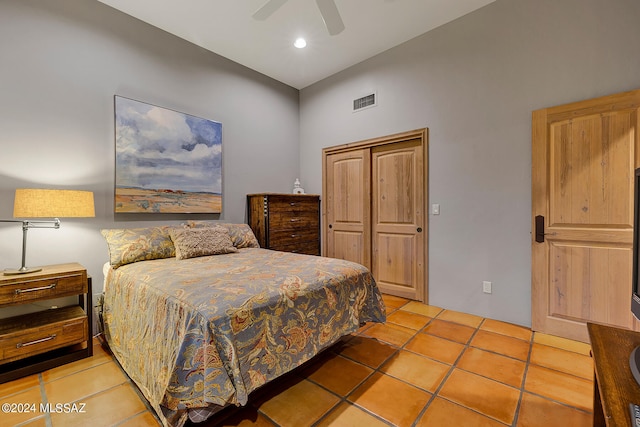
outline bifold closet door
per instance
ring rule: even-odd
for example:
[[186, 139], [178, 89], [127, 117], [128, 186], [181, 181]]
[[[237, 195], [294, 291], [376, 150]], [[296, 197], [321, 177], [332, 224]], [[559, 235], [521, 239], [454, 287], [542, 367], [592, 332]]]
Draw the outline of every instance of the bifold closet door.
[[372, 167], [372, 272], [382, 292], [417, 300], [423, 300], [424, 278], [424, 240], [425, 217], [423, 209], [424, 205], [424, 182], [423, 147], [421, 139], [408, 141], [376, 147], [371, 149]]

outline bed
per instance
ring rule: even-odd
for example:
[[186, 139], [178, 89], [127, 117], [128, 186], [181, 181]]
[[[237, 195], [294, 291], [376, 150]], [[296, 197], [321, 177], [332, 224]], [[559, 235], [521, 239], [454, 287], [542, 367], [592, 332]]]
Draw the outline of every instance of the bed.
[[[228, 405], [245, 406], [252, 391], [299, 366], [344, 337], [354, 332], [365, 322], [385, 322], [385, 311], [383, 301], [370, 272], [362, 265], [342, 260], [261, 249], [251, 231], [245, 224], [217, 224], [213, 226], [157, 227], [101, 231], [108, 243], [110, 258], [105, 276], [103, 313], [105, 336], [114, 355], [128, 375], [137, 385], [166, 426], [182, 426], [188, 418], [198, 423]], [[209, 228], [217, 230], [226, 246], [221, 253], [209, 254], [209, 248], [202, 253], [201, 246], [212, 240]], [[188, 244], [179, 236], [186, 236]]]

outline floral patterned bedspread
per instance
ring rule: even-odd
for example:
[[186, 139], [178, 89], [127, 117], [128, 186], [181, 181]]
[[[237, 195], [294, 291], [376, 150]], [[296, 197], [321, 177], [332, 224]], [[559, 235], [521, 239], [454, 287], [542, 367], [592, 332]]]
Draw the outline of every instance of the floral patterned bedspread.
[[125, 370], [136, 383], [166, 425], [183, 425], [189, 409], [211, 406], [244, 405], [251, 391], [300, 365], [344, 336], [356, 331], [363, 322], [385, 321], [385, 311], [381, 296], [369, 271], [361, 265], [347, 261], [246, 247], [236, 253], [180, 260], [170, 258], [138, 262], [110, 270], [106, 279], [104, 306], [105, 333], [112, 351]]

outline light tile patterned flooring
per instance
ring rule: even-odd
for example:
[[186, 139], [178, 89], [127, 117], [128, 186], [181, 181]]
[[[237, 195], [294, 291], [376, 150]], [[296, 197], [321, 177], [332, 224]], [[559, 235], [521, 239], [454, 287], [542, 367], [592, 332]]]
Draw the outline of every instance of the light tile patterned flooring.
[[[203, 425], [209, 426], [390, 426], [545, 426], [590, 426], [592, 421], [593, 371], [588, 345], [538, 333], [523, 327], [384, 295], [388, 316], [386, 324], [368, 324], [306, 365], [257, 391], [246, 407], [223, 412]], [[36, 412], [0, 414], [0, 426], [157, 426], [158, 422], [135, 387], [110, 355], [96, 343], [93, 357], [53, 369], [36, 375], [0, 385], [0, 403], [34, 403]], [[39, 403], [75, 403], [85, 403], [84, 413], [39, 413]]]

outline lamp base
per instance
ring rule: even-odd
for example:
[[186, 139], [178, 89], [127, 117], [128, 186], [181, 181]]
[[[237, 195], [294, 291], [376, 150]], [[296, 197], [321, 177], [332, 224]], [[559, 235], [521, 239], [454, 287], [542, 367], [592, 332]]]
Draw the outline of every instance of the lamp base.
[[3, 275], [17, 275], [29, 273], [37, 272], [42, 270], [42, 268], [22, 268], [20, 269], [7, 269], [3, 271]]

